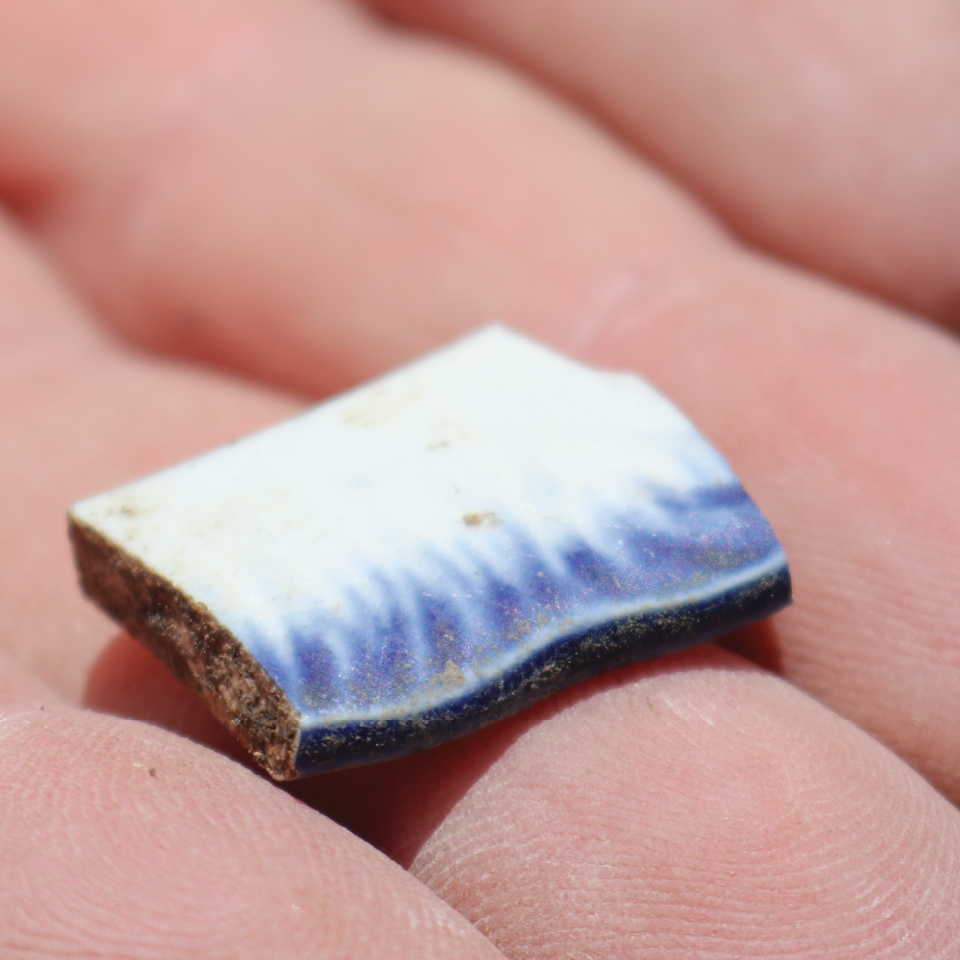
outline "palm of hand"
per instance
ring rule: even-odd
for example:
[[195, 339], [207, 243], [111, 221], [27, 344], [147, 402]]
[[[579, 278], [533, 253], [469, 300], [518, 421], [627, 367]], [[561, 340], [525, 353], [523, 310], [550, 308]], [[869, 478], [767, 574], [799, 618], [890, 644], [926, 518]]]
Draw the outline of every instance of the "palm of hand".
[[[392, 957], [810, 956], [951, 957], [960, 949], [960, 734], [952, 711], [960, 685], [957, 607], [960, 353], [952, 336], [905, 310], [948, 322], [956, 305], [958, 125], [941, 91], [955, 89], [960, 31], [946, 3], [831, 5], [799, 0], [767, 13], [728, 1], [704, 11], [690, 3], [381, 3], [386, 12], [450, 32], [533, 74], [535, 81], [442, 40], [396, 30], [335, 2], [218, 0], [198, 4], [107, 3], [94, 13], [57, 1], [0, 8], [0, 184], [11, 212], [0, 233], [0, 329], [3, 371], [0, 711], [0, 942], [5, 956]], [[601, 678], [461, 742], [404, 761], [303, 782], [289, 795], [176, 729], [229, 754], [230, 741], [162, 669], [85, 605], [74, 584], [61, 518], [70, 501], [227, 441], [496, 316], [595, 364], [637, 370], [677, 402], [725, 454], [774, 525], [792, 559], [797, 605], [726, 644]], [[743, 247], [721, 223], [783, 259]]]

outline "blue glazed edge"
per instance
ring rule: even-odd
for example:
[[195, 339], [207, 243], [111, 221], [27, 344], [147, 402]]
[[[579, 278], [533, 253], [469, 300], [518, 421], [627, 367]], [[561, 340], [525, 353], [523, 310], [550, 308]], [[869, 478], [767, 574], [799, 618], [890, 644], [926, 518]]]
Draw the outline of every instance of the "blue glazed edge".
[[[425, 707], [421, 693], [449, 661], [463, 670], [468, 685], [482, 684], [512, 668], [512, 660], [534, 655], [536, 648], [595, 625], [602, 618], [616, 619], [628, 611], [664, 610], [762, 575], [780, 562], [783, 553], [770, 526], [738, 482], [658, 494], [655, 515], [605, 511], [602, 520], [581, 533], [574, 529], [549, 542], [536, 543], [525, 529], [508, 525], [478, 534], [490, 549], [478, 555], [462, 542], [444, 549], [427, 542], [411, 553], [398, 556], [391, 569], [369, 568], [363, 593], [345, 592], [345, 611], [335, 614], [319, 604], [284, 622], [282, 644], [258, 634], [257, 625], [243, 624], [236, 632], [298, 710], [304, 727], [378, 717], [399, 710], [416, 712]], [[279, 654], [284, 648], [292, 652], [285, 661]]]
[[413, 715], [321, 725], [303, 730], [295, 764], [300, 776], [398, 758], [451, 741], [512, 715], [550, 695], [605, 672], [685, 650], [769, 616], [791, 603], [791, 579], [785, 555], [780, 549], [778, 560], [764, 576], [689, 603], [654, 609], [616, 619], [560, 638], [504, 672], [498, 681], [459, 699]]

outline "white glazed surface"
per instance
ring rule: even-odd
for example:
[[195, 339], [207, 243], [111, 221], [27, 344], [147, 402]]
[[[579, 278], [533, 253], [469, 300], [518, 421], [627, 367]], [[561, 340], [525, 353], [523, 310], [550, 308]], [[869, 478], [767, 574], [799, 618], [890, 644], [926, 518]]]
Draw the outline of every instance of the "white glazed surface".
[[[388, 714], [423, 698], [423, 684], [456, 697], [494, 678], [513, 659], [573, 627], [690, 599], [767, 574], [786, 562], [768, 527], [756, 556], [720, 556], [704, 539], [706, 564], [700, 573], [678, 572], [671, 587], [585, 593], [570, 567], [572, 553], [588, 551], [608, 560], [613, 573], [636, 560], [618, 554], [623, 524], [668, 538], [678, 515], [663, 504], [714, 490], [741, 489], [728, 466], [671, 404], [635, 376], [591, 371], [500, 327], [490, 327], [451, 347], [257, 435], [153, 476], [75, 505], [72, 516], [98, 531], [199, 603], [250, 649], [311, 723]], [[504, 625], [503, 595], [493, 624], [482, 622], [491, 608], [491, 584], [528, 594], [537, 577], [551, 585], [549, 598], [518, 600], [511, 642], [481, 639]], [[423, 611], [435, 596], [451, 622], [445, 627]], [[455, 634], [471, 622], [468, 650]], [[388, 638], [403, 633], [401, 648]]]

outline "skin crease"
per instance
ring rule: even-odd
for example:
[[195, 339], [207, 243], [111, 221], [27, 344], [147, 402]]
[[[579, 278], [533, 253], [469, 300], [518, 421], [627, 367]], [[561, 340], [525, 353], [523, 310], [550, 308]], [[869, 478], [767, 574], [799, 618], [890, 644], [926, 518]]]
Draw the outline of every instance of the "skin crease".
[[[796, 607], [733, 641], [825, 704], [731, 654], [709, 649], [601, 679], [456, 744], [402, 762], [308, 781], [294, 789], [409, 868], [512, 957], [671, 955], [949, 957], [958, 955], [958, 814], [943, 797], [959, 795], [954, 709], [960, 669], [955, 626], [957, 398], [960, 363], [953, 339], [913, 319], [734, 245], [709, 213], [574, 110], [496, 65], [421, 38], [385, 31], [342, 6], [317, 3], [103, 4], [95, 31], [88, 10], [67, 1], [0, 7], [0, 186], [34, 242], [8, 229], [0, 243], [5, 507], [0, 553], [5, 579], [0, 641], [9, 654], [74, 700], [86, 677], [88, 703], [212, 740], [208, 717], [156, 664], [83, 610], [70, 578], [60, 519], [71, 498], [189, 455], [285, 415], [298, 400], [206, 370], [145, 356], [95, 330], [95, 321], [144, 347], [199, 359], [295, 390], [319, 393], [379, 371], [495, 315], [591, 362], [641, 372], [677, 401], [730, 460], [785, 542], [796, 581]], [[58, 937], [63, 917], [77, 917], [70, 942], [6, 940], [7, 949], [141, 956], [193, 955], [271, 955], [286, 878], [307, 870], [309, 938], [284, 927], [292, 952], [330, 943], [326, 956], [371, 956], [385, 943], [420, 956], [490, 950], [451, 914], [421, 941], [401, 937], [396, 903], [442, 906], [373, 852], [227, 759], [158, 730], [63, 709], [64, 736], [38, 713], [13, 665], [0, 682], [33, 711], [0, 744], [3, 901], [16, 936]], [[172, 854], [151, 875], [138, 837], [144, 736], [160, 758], [181, 756], [193, 772], [145, 815]], [[318, 850], [263, 876], [274, 818]], [[213, 891], [205, 913], [185, 908], [184, 876]], [[117, 818], [122, 864], [96, 855]], [[106, 904], [126, 893], [119, 941]], [[231, 912], [225, 876], [243, 888], [242, 912]], [[34, 914], [31, 890], [58, 892]], [[326, 911], [330, 895], [344, 895], [344, 912]], [[168, 904], [154, 925], [150, 896]], [[68, 805], [54, 787], [66, 781], [75, 795]], [[45, 822], [47, 843], [29, 842]]]
[[403, 22], [438, 30], [506, 57], [586, 106], [637, 148], [681, 178], [741, 235], [755, 244], [956, 326], [960, 325], [960, 200], [954, 187], [960, 159], [960, 105], [951, 92], [960, 84], [960, 14], [951, 0], [859, 0], [840, 4], [825, 0], [788, 0], [774, 4], [740, 0], [603, 0], [588, 4], [569, 0], [372, 0], [371, 5]]

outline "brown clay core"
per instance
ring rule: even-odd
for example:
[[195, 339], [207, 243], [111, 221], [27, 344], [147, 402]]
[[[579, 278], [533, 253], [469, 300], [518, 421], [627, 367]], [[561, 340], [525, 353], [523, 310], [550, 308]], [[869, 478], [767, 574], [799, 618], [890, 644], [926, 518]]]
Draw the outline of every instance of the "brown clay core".
[[211, 615], [206, 607], [190, 598], [99, 533], [70, 516], [69, 531], [82, 587], [89, 597], [170, 668], [182, 680], [200, 695], [215, 716], [233, 732], [255, 759], [277, 781], [297, 778], [295, 763], [300, 737], [300, 716], [277, 685], [235, 637]]

